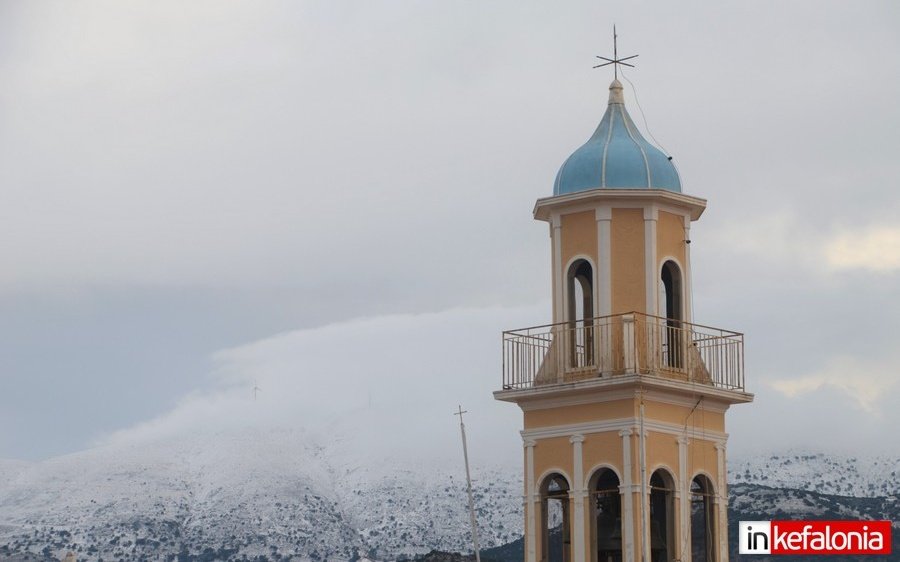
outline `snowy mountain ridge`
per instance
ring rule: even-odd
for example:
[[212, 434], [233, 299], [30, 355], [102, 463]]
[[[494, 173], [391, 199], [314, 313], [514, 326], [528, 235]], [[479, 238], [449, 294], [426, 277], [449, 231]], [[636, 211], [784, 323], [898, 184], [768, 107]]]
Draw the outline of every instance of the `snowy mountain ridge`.
[[[456, 449], [443, 456], [414, 454], [414, 448], [378, 453], [368, 433], [338, 424], [328, 428], [328, 435], [297, 429], [242, 429], [181, 435], [177, 438], [149, 442], [112, 444], [40, 462], [0, 461], [0, 546], [11, 552], [29, 551], [57, 557], [69, 549], [79, 552], [79, 560], [204, 560], [353, 559], [362, 556], [384, 561], [408, 558], [433, 550], [464, 551], [470, 543], [462, 464]], [[867, 458], [803, 453], [729, 459], [731, 484], [756, 485], [864, 498], [898, 495], [897, 474], [900, 470], [900, 457]], [[509, 543], [522, 535], [521, 458], [508, 458], [494, 466], [475, 462], [473, 473], [482, 545], [489, 547]]]
[[[212, 544], [216, 549], [253, 557], [284, 552], [298, 553], [309, 559], [348, 559], [367, 554], [383, 559], [409, 557], [436, 548], [458, 551], [467, 545], [469, 528], [465, 505], [461, 461], [451, 466], [440, 460], [348, 455], [354, 447], [345, 438], [324, 443], [314, 435], [300, 430], [259, 431], [251, 429], [189, 436], [164, 443], [106, 446], [37, 463], [0, 462], [0, 545], [7, 544], [14, 550], [50, 545], [51, 554], [70, 548], [82, 552], [82, 559], [163, 559], [149, 553], [188, 551], [196, 555]], [[521, 486], [518, 474], [498, 467], [480, 467], [473, 470], [483, 542], [489, 546], [509, 542], [521, 534]]]

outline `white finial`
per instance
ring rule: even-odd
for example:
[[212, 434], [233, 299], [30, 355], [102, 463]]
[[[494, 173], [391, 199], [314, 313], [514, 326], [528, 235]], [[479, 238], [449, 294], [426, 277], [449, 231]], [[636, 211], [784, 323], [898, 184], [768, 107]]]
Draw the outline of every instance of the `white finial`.
[[623, 86], [619, 80], [615, 79], [611, 84], [609, 88], [610, 93], [609, 96], [609, 104], [624, 104]]

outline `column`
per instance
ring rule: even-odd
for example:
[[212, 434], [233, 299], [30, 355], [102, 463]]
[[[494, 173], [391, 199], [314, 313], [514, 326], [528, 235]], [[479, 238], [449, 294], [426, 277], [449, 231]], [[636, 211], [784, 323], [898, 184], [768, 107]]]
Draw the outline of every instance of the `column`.
[[728, 562], [729, 557], [728, 548], [728, 534], [727, 507], [728, 501], [726, 477], [726, 461], [725, 457], [726, 447], [725, 442], [721, 441], [715, 445], [717, 455], [718, 481], [716, 484], [717, 493], [715, 498], [717, 515], [716, 526], [716, 532], [718, 540], [718, 551], [717, 562]]
[[584, 509], [585, 498], [587, 495], [584, 485], [583, 450], [584, 435], [576, 434], [569, 439], [573, 446], [573, 460], [572, 489], [570, 493], [570, 501], [573, 505], [572, 536], [572, 562], [585, 562], [586, 549], [585, 544]]
[[611, 209], [607, 207], [595, 209], [595, 217], [597, 224], [598, 249], [597, 272], [598, 285], [597, 289], [598, 301], [598, 315], [602, 317], [612, 314], [611, 294], [611, 286], [612, 282], [611, 275]]
[[539, 502], [539, 498], [535, 490], [534, 461], [534, 448], [537, 443], [533, 440], [527, 440], [524, 442], [526, 462], [525, 472], [526, 486], [525, 511], [526, 523], [526, 539], [525, 562], [537, 562], [536, 549], [536, 518], [540, 516], [538, 506]]
[[553, 259], [553, 285], [554, 297], [553, 301], [554, 323], [564, 322], [566, 313], [564, 298], [564, 277], [562, 255], [561, 217], [558, 215], [553, 215], [550, 222], [551, 226], [551, 232]]
[[685, 436], [681, 436], [677, 438], [679, 454], [679, 466], [678, 489], [680, 499], [679, 503], [680, 523], [680, 544], [676, 545], [678, 550], [676, 551], [682, 553], [682, 562], [691, 562], [690, 534], [690, 476], [687, 471], [687, 451], [689, 443], [689, 439]]
[[645, 234], [645, 267], [646, 289], [646, 313], [652, 315], [659, 315], [657, 300], [658, 295], [657, 262], [657, 231], [658, 209], [654, 206], [644, 208]]
[[622, 498], [623, 544], [623, 552], [624, 562], [634, 562], [634, 505], [633, 501], [635, 492], [633, 484], [631, 443], [632, 429], [622, 429], [619, 434], [622, 438], [623, 460], [623, 471], [620, 489]]
[[[597, 316], [604, 317], [612, 315], [611, 236], [611, 207], [602, 207], [595, 210], [595, 217], [597, 225], [597, 246], [598, 250], [597, 269], [597, 286], [595, 290], [597, 297]], [[600, 320], [595, 334], [598, 362], [598, 370], [602, 377], [604, 373], [609, 374], [613, 372], [611, 326]]]
[[684, 285], [684, 301], [683, 314], [685, 319], [689, 322], [693, 322], [692, 313], [692, 275], [690, 245], [690, 233], [691, 223], [690, 214], [684, 216], [685, 263], [684, 264], [684, 271], [682, 272]]

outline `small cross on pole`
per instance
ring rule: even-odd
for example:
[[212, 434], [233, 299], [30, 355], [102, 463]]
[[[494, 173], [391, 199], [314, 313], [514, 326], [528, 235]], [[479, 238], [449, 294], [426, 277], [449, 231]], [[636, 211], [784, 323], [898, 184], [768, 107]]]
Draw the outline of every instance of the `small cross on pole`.
[[466, 472], [468, 501], [470, 516], [470, 520], [472, 528], [472, 537], [476, 562], [481, 562], [477, 528], [471, 480], [469, 466], [467, 451], [467, 443], [463, 418], [463, 414], [468, 412], [462, 410], [458, 405], [458, 411], [453, 415], [458, 415], [460, 420], [460, 426], [463, 448], [465, 466]]
[[617, 37], [616, 28], [614, 24], [614, 55], [612, 59], [601, 56], [596, 56], [596, 58], [606, 61], [593, 67], [594, 69], [598, 68], [610, 65], [610, 64], [614, 66], [614, 73], [616, 80], [618, 77], [618, 66], [621, 65], [633, 68], [634, 65], [623, 61], [626, 61], [637, 57], [640, 55], [633, 55], [621, 58], [618, 57], [617, 50]]
[[253, 393], [254, 401], [256, 401], [258, 392], [261, 391], [261, 388], [257, 386], [256, 382], [254, 382]]

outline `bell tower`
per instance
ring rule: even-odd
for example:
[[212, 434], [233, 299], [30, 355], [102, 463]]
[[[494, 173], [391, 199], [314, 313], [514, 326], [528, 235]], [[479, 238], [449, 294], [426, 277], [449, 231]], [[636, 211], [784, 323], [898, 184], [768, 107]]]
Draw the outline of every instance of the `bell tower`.
[[607, 110], [591, 138], [564, 162], [555, 180], [553, 195], [536, 201], [534, 217], [549, 224], [552, 280], [552, 323], [503, 332], [503, 388], [494, 393], [496, 399], [517, 404], [523, 411], [525, 546], [525, 562], [728, 562], [725, 413], [731, 405], [753, 401], [744, 388], [742, 333], [697, 324], [692, 316], [690, 226], [705, 211], [706, 200], [683, 193], [680, 178], [670, 158], [643, 138], [625, 108], [622, 84], [616, 78], [610, 86]]

